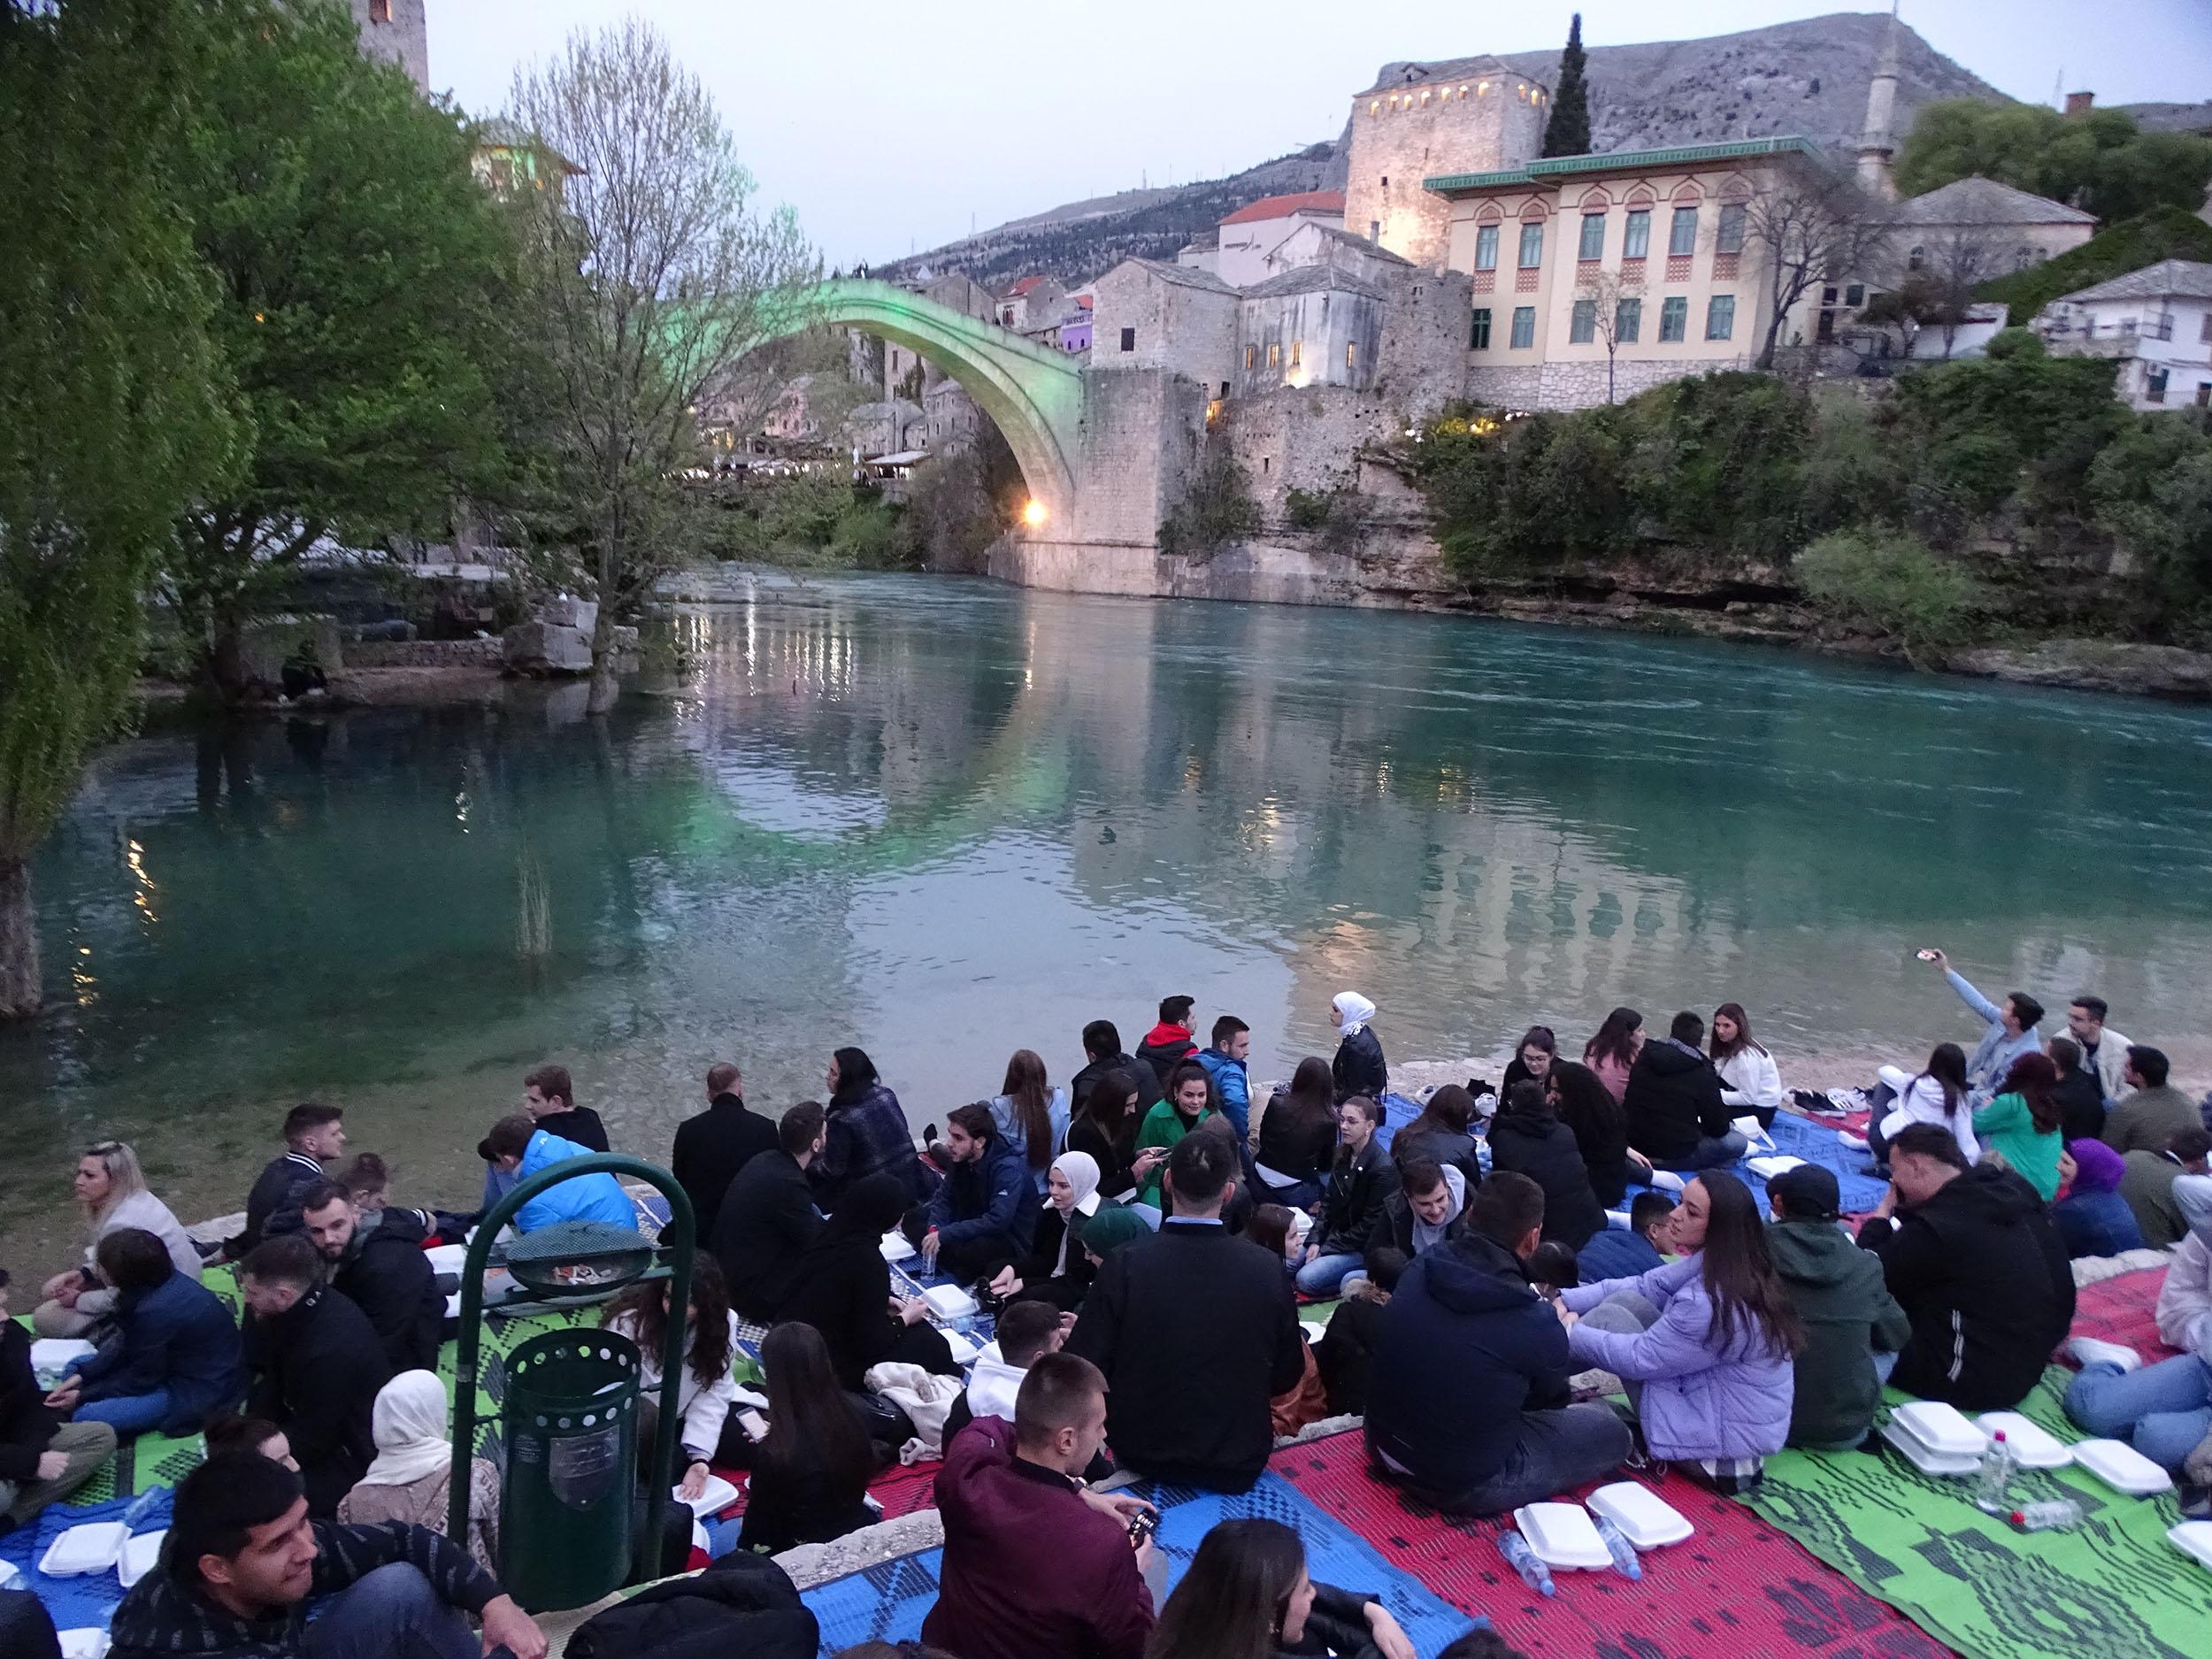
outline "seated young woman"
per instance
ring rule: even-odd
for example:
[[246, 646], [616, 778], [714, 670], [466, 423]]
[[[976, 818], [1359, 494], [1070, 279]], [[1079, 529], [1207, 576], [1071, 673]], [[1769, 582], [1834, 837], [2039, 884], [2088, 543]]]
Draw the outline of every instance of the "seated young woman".
[[1724, 1087], [1723, 1100], [1734, 1114], [1756, 1116], [1763, 1127], [1770, 1127], [1785, 1097], [1778, 1070], [1770, 1052], [1753, 1039], [1748, 1018], [1740, 1003], [1726, 1002], [1717, 1008], [1710, 1023], [1709, 1053]]
[[1046, 1195], [1033, 1234], [1029, 1255], [1001, 1270], [989, 1282], [988, 1290], [1000, 1298], [1046, 1301], [1071, 1313], [1079, 1307], [1091, 1282], [1092, 1266], [1079, 1242], [1086, 1225], [1102, 1208], [1098, 1194], [1099, 1168], [1094, 1157], [1081, 1151], [1063, 1152], [1050, 1168]]
[[2030, 1183], [2047, 1204], [2055, 1198], [2060, 1184], [2062, 1108], [2056, 1094], [2057, 1069], [2047, 1055], [2032, 1051], [2016, 1058], [1993, 1101], [1972, 1113], [1973, 1130], [1983, 1146], [1985, 1160], [1993, 1152]]
[[1310, 1211], [1321, 1200], [1323, 1182], [1334, 1159], [1338, 1133], [1334, 1079], [1327, 1061], [1315, 1056], [1300, 1060], [1288, 1087], [1276, 1089], [1262, 1115], [1255, 1157], [1256, 1198]]
[[921, 1297], [893, 1299], [888, 1265], [881, 1254], [882, 1236], [899, 1224], [908, 1203], [906, 1186], [897, 1175], [867, 1176], [848, 1189], [819, 1238], [802, 1259], [791, 1293], [781, 1307], [782, 1318], [810, 1324], [822, 1335], [841, 1386], [859, 1392], [867, 1370], [887, 1361], [917, 1363], [938, 1376], [961, 1374], [942, 1334], [927, 1322], [927, 1302]]
[[1629, 1182], [1647, 1182], [1652, 1171], [1649, 1163], [1628, 1146], [1627, 1118], [1618, 1098], [1595, 1071], [1582, 1064], [1557, 1060], [1548, 1071], [1544, 1086], [1557, 1117], [1571, 1132], [1588, 1174], [1591, 1189], [1602, 1208], [1617, 1208], [1623, 1202]]
[[2066, 1247], [2070, 1258], [2114, 1256], [2145, 1247], [2140, 1225], [2119, 1189], [2127, 1166], [2121, 1155], [2096, 1139], [2070, 1141], [2061, 1159], [2061, 1179], [2070, 1184], [2064, 1195], [2051, 1206], [2050, 1221]]
[[769, 1406], [767, 1435], [751, 1454], [752, 1467], [738, 1549], [773, 1554], [805, 1543], [826, 1542], [873, 1523], [878, 1515], [863, 1500], [876, 1465], [866, 1425], [838, 1383], [823, 1336], [809, 1325], [784, 1322], [771, 1330], [761, 1348]]
[[1886, 1165], [1887, 1144], [1912, 1123], [1931, 1123], [1951, 1132], [1970, 1164], [1979, 1157], [1980, 1149], [1969, 1099], [1966, 1055], [1959, 1044], [1944, 1042], [1932, 1048], [1920, 1074], [1910, 1074], [1895, 1066], [1882, 1065], [1878, 1075], [1894, 1097], [1893, 1105], [1868, 1127], [1869, 1146], [1878, 1169]]
[[1303, 1546], [1295, 1531], [1272, 1519], [1237, 1519], [1220, 1522], [1206, 1533], [1180, 1582], [1168, 1599], [1145, 1649], [1145, 1659], [1266, 1659], [1272, 1655], [1338, 1655], [1344, 1659], [1371, 1654], [1385, 1659], [1416, 1659], [1410, 1640], [1377, 1597], [1314, 1582], [1308, 1575]]
[[1783, 1449], [1789, 1432], [1793, 1399], [1793, 1357], [1804, 1344], [1804, 1333], [1776, 1271], [1755, 1198], [1742, 1181], [1729, 1172], [1708, 1170], [1688, 1182], [1670, 1233], [1681, 1259], [1632, 1279], [1606, 1280], [1561, 1291], [1557, 1299], [1573, 1359], [1581, 1365], [1603, 1368], [1624, 1379], [1652, 1458], [1677, 1465], [1724, 1492], [1746, 1491], [1761, 1479], [1764, 1456]]
[[[444, 1385], [434, 1372], [417, 1369], [397, 1374], [377, 1394], [372, 1425], [377, 1454], [362, 1479], [337, 1504], [337, 1520], [359, 1525], [392, 1522], [422, 1525], [444, 1535], [449, 1519], [452, 1452], [449, 1427], [449, 1405]], [[466, 1548], [480, 1566], [495, 1573], [499, 1558], [500, 1475], [497, 1465], [480, 1455], [471, 1461]]]
[[1467, 1088], [1458, 1085], [1445, 1085], [1435, 1090], [1418, 1115], [1393, 1135], [1390, 1150], [1402, 1172], [1408, 1164], [1422, 1159], [1460, 1171], [1463, 1194], [1471, 1194], [1481, 1183], [1481, 1171], [1473, 1129], [1476, 1114], [1474, 1097]]
[[[688, 1500], [703, 1490], [713, 1463], [743, 1467], [743, 1437], [730, 1420], [736, 1386], [733, 1372], [736, 1331], [720, 1269], [710, 1254], [695, 1253], [686, 1325], [689, 1352], [677, 1389], [677, 1410], [681, 1420], [680, 1495]], [[624, 1291], [603, 1313], [602, 1325], [631, 1339], [640, 1348], [643, 1402], [639, 1429], [640, 1445], [651, 1446], [662, 1383], [661, 1367], [670, 1302], [668, 1280], [642, 1281]]]
[[1543, 1084], [1531, 1080], [1516, 1084], [1489, 1131], [1493, 1171], [1521, 1173], [1534, 1180], [1545, 1194], [1543, 1237], [1577, 1249], [1607, 1225], [1604, 1209], [1595, 1195], [1589, 1171], [1573, 1131], [1556, 1118]]
[[1067, 1147], [1092, 1156], [1099, 1170], [1098, 1195], [1108, 1203], [1128, 1202], [1161, 1159], [1156, 1148], [1141, 1156], [1135, 1150], [1135, 1139], [1141, 1118], [1138, 1082], [1130, 1071], [1116, 1068], [1099, 1076], [1069, 1127]]

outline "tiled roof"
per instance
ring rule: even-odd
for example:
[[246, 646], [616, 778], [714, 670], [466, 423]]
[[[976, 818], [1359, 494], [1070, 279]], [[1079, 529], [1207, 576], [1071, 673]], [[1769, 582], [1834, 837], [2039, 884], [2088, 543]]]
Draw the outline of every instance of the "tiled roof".
[[999, 298], [1018, 298], [1026, 296], [1048, 279], [1041, 274], [1034, 274], [1018, 280], [1002, 291]]
[[1425, 178], [1424, 188], [1440, 193], [1532, 184], [1541, 178], [1561, 175], [1700, 165], [1725, 160], [1796, 153], [1820, 161], [1822, 152], [1809, 140], [1800, 135], [1726, 141], [1640, 151], [1625, 151], [1535, 159], [1511, 169]]
[[1342, 292], [1372, 299], [1382, 298], [1380, 290], [1364, 280], [1322, 264], [1296, 266], [1241, 291], [1246, 298], [1268, 298], [1312, 292]]
[[1148, 259], [1132, 258], [1124, 262], [1125, 266], [1133, 265], [1158, 280], [1179, 286], [1233, 296], [1239, 291], [1217, 277], [1202, 269]]
[[2075, 303], [2182, 297], [2212, 299], [2212, 263], [2168, 259], [2062, 296], [2062, 303]]
[[1906, 225], [1939, 225], [2097, 224], [2096, 216], [2052, 199], [2042, 197], [1976, 174], [1899, 204], [1894, 221]]
[[1347, 199], [1343, 191], [1312, 191], [1264, 197], [1234, 211], [1219, 221], [1222, 226], [1286, 218], [1302, 212], [1342, 215]]

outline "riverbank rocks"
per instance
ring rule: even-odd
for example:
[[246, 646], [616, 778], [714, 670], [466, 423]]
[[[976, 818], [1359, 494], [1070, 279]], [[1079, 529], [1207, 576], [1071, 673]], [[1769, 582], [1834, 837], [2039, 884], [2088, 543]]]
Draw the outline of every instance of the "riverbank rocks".
[[509, 672], [534, 674], [589, 672], [592, 659], [591, 634], [584, 628], [535, 619], [516, 624], [506, 630], [503, 636], [503, 662]]
[[1950, 672], [2033, 686], [2117, 692], [2195, 702], [2212, 700], [2212, 655], [2165, 646], [2112, 641], [2059, 639], [2021, 647], [1993, 647], [1955, 653], [1942, 664]]

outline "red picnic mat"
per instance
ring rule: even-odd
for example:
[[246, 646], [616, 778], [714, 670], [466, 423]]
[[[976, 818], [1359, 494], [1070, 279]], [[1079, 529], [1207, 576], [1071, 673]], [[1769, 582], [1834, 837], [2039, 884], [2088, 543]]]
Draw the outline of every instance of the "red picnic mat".
[[[930, 1459], [908, 1466], [892, 1465], [870, 1482], [868, 1492], [882, 1507], [884, 1519], [896, 1519], [933, 1506], [933, 1481], [942, 1465], [941, 1460]], [[740, 1488], [739, 1499], [717, 1514], [719, 1519], [733, 1519], [742, 1516], [746, 1508], [745, 1486], [748, 1477], [744, 1471], [717, 1468], [713, 1471]]]
[[1747, 1507], [1673, 1476], [1655, 1488], [1699, 1530], [1685, 1543], [1643, 1555], [1640, 1583], [1611, 1572], [1560, 1572], [1555, 1597], [1548, 1600], [1525, 1587], [1494, 1545], [1502, 1523], [1446, 1517], [1369, 1476], [1362, 1434], [1354, 1430], [1276, 1453], [1270, 1465], [1312, 1502], [1347, 1525], [1391, 1564], [1470, 1615], [1487, 1615], [1506, 1641], [1530, 1656], [1575, 1655], [1577, 1659], [1750, 1659], [1800, 1652], [1826, 1659], [1948, 1659], [1952, 1650], [1820, 1562]]
[[[2155, 1325], [2154, 1310], [2168, 1270], [2162, 1265], [2125, 1273], [2078, 1290], [2076, 1312], [2070, 1333], [2119, 1343], [2134, 1349], [2149, 1363], [2174, 1356], [2177, 1351], [2162, 1342]], [[2068, 1363], [2073, 1363], [2062, 1353], [2057, 1357]]]

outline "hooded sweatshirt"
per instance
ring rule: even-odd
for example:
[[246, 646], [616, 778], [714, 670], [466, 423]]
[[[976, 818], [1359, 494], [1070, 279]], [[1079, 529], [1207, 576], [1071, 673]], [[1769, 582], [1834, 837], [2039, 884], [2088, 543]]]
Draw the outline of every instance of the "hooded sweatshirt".
[[2075, 1308], [2075, 1286], [2064, 1249], [2033, 1188], [2014, 1171], [1980, 1165], [1957, 1175], [1924, 1201], [1901, 1212], [1895, 1221], [1871, 1218], [1860, 1229], [1859, 1242], [1879, 1255], [1888, 1288], [1913, 1326], [1891, 1380], [1899, 1389], [1972, 1410], [2011, 1409], [2039, 1381], [2048, 1357], [2068, 1332]]
[[1878, 1259], [1857, 1246], [1832, 1219], [1793, 1218], [1776, 1221], [1767, 1232], [1778, 1277], [1807, 1332], [1807, 1344], [1794, 1361], [1794, 1390], [1789, 1440], [1795, 1446], [1829, 1447], [1858, 1442], [1868, 1433], [1883, 1391], [1870, 1354], [1898, 1351], [1910, 1334], [1911, 1325], [1885, 1284]]
[[2049, 1217], [2072, 1257], [2108, 1256], [2142, 1248], [2145, 1240], [2133, 1213], [2119, 1190], [2125, 1166], [2120, 1156], [2099, 1140], [2074, 1141], [2067, 1149], [2076, 1160], [2077, 1171], [2070, 1194], [2052, 1205]]
[[1717, 1137], [1730, 1131], [1730, 1111], [1724, 1102], [1721, 1080], [1707, 1056], [1670, 1040], [1647, 1042], [1632, 1065], [1623, 1099], [1630, 1145], [1662, 1168], [1694, 1158], [1701, 1137]]
[[1194, 1059], [1198, 1049], [1190, 1028], [1162, 1021], [1153, 1027], [1136, 1050], [1135, 1057], [1148, 1065], [1163, 1094], [1168, 1088], [1172, 1071], [1180, 1063]]
[[2186, 1351], [2212, 1355], [2212, 1176], [2182, 1175], [2173, 1183], [2173, 1194], [2188, 1229], [2174, 1250], [2155, 1307], [2155, 1321], [2162, 1339], [2170, 1346]]

